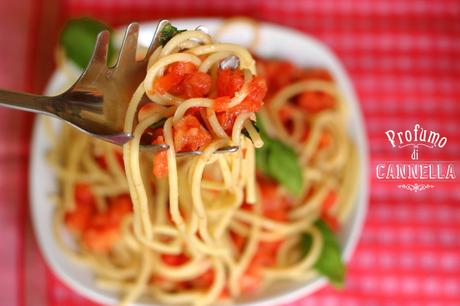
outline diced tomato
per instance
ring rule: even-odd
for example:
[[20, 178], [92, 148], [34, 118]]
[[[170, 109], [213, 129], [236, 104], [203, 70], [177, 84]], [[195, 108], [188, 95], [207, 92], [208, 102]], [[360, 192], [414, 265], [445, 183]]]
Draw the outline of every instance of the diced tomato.
[[154, 81], [154, 92], [157, 92], [161, 94], [165, 94], [166, 92], [170, 92], [174, 94], [179, 94], [183, 89], [181, 83], [186, 76], [196, 71], [196, 67], [193, 63], [189, 62], [176, 62], [168, 66], [164, 75]]
[[182, 76], [193, 73], [197, 70], [197, 67], [191, 62], [175, 62], [170, 65], [169, 65], [167, 69], [167, 73], [172, 73], [177, 75]]
[[337, 221], [336, 217], [331, 214], [330, 210], [337, 200], [337, 196], [336, 192], [331, 190], [327, 195], [325, 198], [321, 208], [321, 219], [334, 231], [338, 230], [339, 226], [338, 219]]
[[185, 264], [190, 258], [184, 254], [175, 255], [169, 254], [163, 254], [162, 253], [161, 258], [165, 264], [172, 266], [179, 266]]
[[228, 112], [219, 112], [221, 113], [217, 113], [217, 118], [222, 128], [229, 134], [231, 133], [231, 130], [237, 114]]
[[91, 250], [98, 252], [106, 252], [110, 250], [115, 242], [119, 239], [121, 222], [125, 216], [131, 213], [132, 209], [132, 204], [129, 195], [121, 195], [109, 200], [109, 203], [106, 211], [102, 212], [97, 212], [93, 211], [83, 232], [82, 238], [85, 245]]
[[204, 97], [208, 95], [211, 89], [212, 80], [210, 75], [206, 73], [202, 72], [193, 72], [185, 77], [182, 83], [183, 85], [183, 89], [185, 98], [193, 98]]
[[121, 195], [114, 198], [110, 201], [109, 208], [108, 213], [109, 211], [109, 217], [112, 223], [120, 223], [126, 215], [130, 214], [132, 211], [132, 203], [131, 199], [129, 195]]
[[160, 178], [167, 174], [168, 170], [167, 156], [167, 152], [165, 151], [161, 151], [157, 153], [156, 153], [154, 157], [153, 166], [154, 164], [153, 172], [154, 176], [158, 178]]
[[95, 200], [89, 185], [80, 183], [75, 185], [75, 206], [74, 210], [66, 213], [64, 217], [65, 223], [70, 230], [76, 233], [80, 233], [85, 230], [88, 225], [92, 215], [95, 210]]
[[322, 213], [321, 218], [328, 226], [333, 232], [337, 232], [339, 230], [340, 226], [338, 221], [336, 217], [329, 214], [323, 214]]
[[256, 77], [250, 82], [248, 90], [249, 92], [247, 97], [239, 104], [229, 109], [227, 105], [230, 101], [230, 99], [228, 96], [220, 97], [214, 100], [213, 106], [217, 113], [217, 118], [220, 124], [224, 130], [228, 133], [230, 133], [234, 122], [236, 118], [240, 113], [249, 112], [256, 112], [262, 107], [263, 103], [263, 99], [267, 90], [266, 83], [264, 79], [259, 77]]
[[269, 92], [269, 96], [276, 92], [283, 87], [291, 83], [294, 79], [297, 73], [297, 68], [291, 63], [287, 61], [277, 60], [263, 60], [259, 63], [261, 74], [259, 75], [266, 77], [268, 85]]
[[267, 180], [258, 180], [261, 192], [261, 199], [263, 212], [265, 216], [273, 220], [282, 222], [288, 220], [289, 201], [286, 196], [282, 196], [278, 194], [277, 189], [277, 183]]
[[239, 281], [240, 286], [242, 294], [243, 293], [252, 293], [256, 291], [259, 289], [262, 281], [262, 277], [261, 272], [259, 267], [251, 266], [249, 266], [248, 270], [242, 275]]
[[213, 109], [217, 112], [223, 112], [227, 110], [228, 110], [228, 104], [230, 103], [231, 99], [229, 96], [222, 96], [215, 99], [214, 98], [213, 105]]
[[174, 126], [174, 143], [176, 151], [195, 151], [208, 144], [213, 140], [209, 132], [204, 128], [196, 117], [192, 115], [186, 115], [178, 122]]
[[186, 115], [190, 115], [199, 116], [201, 112], [202, 109], [205, 109], [202, 107], [193, 107], [189, 108], [186, 112]]
[[232, 231], [230, 231], [230, 236], [237, 250], [241, 252], [243, 249], [246, 243], [246, 238], [240, 235], [239, 235]]
[[99, 214], [91, 221], [92, 225], [83, 232], [83, 241], [87, 247], [91, 250], [98, 252], [106, 252], [110, 250], [115, 242], [119, 239], [119, 226], [116, 224], [110, 224], [105, 221], [107, 217]]
[[154, 81], [154, 92], [157, 92], [161, 94], [165, 94], [166, 93], [175, 87], [178, 86], [183, 79], [183, 76], [178, 75], [173, 73], [169, 73], [162, 76], [160, 77]]
[[333, 108], [335, 104], [333, 97], [325, 93], [321, 92], [305, 92], [300, 95], [297, 100], [298, 105], [305, 110], [312, 113], [316, 113], [324, 110]]
[[101, 155], [99, 156], [95, 156], [96, 163], [100, 166], [98, 167], [100, 167], [105, 170], [107, 169], [107, 162], [105, 156]]
[[276, 241], [274, 242], [260, 242], [258, 248], [257, 252], [253, 258], [251, 262], [251, 265], [255, 267], [266, 267], [273, 266], [276, 262], [276, 255], [278, 250], [281, 243], [282, 242]]
[[155, 128], [152, 133], [153, 143], [157, 144], [164, 143], [164, 132], [163, 128]]
[[243, 293], [250, 293], [255, 291], [260, 288], [261, 281], [262, 277], [262, 271], [263, 267], [268, 267], [276, 265], [276, 256], [282, 241], [275, 241], [273, 242], [260, 242], [258, 246], [257, 251], [253, 258], [252, 258], [248, 268], [240, 279], [241, 289]]
[[264, 98], [266, 94], [267, 90], [267, 84], [265, 78], [261, 77], [255, 77], [250, 82], [248, 91], [249, 91], [248, 95], [246, 99], [247, 99], [254, 102], [262, 101]]
[[262, 107], [263, 103], [263, 99], [267, 91], [267, 85], [264, 78], [259, 77], [255, 77], [249, 84], [248, 92], [248, 96], [239, 104], [227, 111], [237, 114], [247, 112], [256, 112]]
[[75, 186], [75, 201], [78, 203], [89, 203], [91, 204], [95, 202], [95, 199], [91, 189], [90, 185], [83, 183], [77, 183]]
[[123, 156], [122, 152], [118, 151], [115, 151], [115, 153], [116, 159], [122, 169], [124, 169], [124, 163]]
[[230, 297], [230, 292], [228, 287], [226, 285], [222, 290], [222, 292], [220, 294], [219, 299], [229, 299]]
[[92, 214], [94, 210], [94, 208], [90, 206], [82, 204], [80, 204], [74, 211], [68, 212], [65, 215], [65, 223], [70, 230], [76, 233], [81, 233], [87, 226], [90, 220]]
[[328, 132], [324, 131], [321, 135], [320, 142], [319, 140], [319, 145], [318, 145], [320, 149], [327, 147], [331, 142], [331, 136]]
[[219, 69], [217, 76], [217, 92], [219, 97], [224, 96], [233, 97], [235, 93], [241, 89], [244, 83], [244, 76], [243, 72], [239, 69]]
[[[154, 155], [153, 164], [153, 173], [155, 177], [160, 178], [164, 176], [168, 171], [167, 152], [165, 151], [160, 151]], [[153, 144], [163, 144], [165, 143], [163, 135], [163, 130], [161, 129], [156, 129], [155, 134], [161, 133], [160, 135], [156, 136], [155, 141], [154, 139]]]
[[213, 269], [210, 268], [204, 273], [199, 276], [193, 280], [191, 281], [192, 287], [198, 289], [207, 289], [211, 286], [214, 281], [214, 273]]

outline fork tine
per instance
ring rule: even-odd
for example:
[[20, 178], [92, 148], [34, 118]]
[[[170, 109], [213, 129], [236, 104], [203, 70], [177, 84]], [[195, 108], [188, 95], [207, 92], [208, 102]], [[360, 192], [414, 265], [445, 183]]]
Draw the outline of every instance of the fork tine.
[[[155, 152], [164, 151], [169, 149], [169, 146], [166, 144], [141, 144], [140, 147], [142, 151], [147, 152]], [[233, 153], [239, 150], [239, 146], [227, 146], [218, 149], [214, 153], [220, 154], [229, 153]], [[185, 152], [176, 152], [176, 156], [178, 157], [191, 156], [199, 156], [205, 153], [202, 151], [187, 151]]]
[[146, 54], [145, 59], [148, 60], [150, 56], [155, 50], [158, 46], [159, 48], [159, 40], [160, 36], [159, 33], [161, 32], [165, 25], [169, 24], [170, 22], [169, 20], [163, 19], [158, 24], [155, 31], [150, 45]]
[[120, 49], [120, 52], [116, 66], [123, 65], [127, 63], [131, 63], [135, 61], [138, 40], [139, 28], [139, 23], [132, 23], [128, 25], [125, 33], [122, 45]]
[[102, 64], [107, 65], [108, 51], [110, 38], [110, 34], [109, 31], [105, 30], [98, 34], [95, 45], [93, 53], [89, 64], [88, 67], [90, 67], [96, 64]]

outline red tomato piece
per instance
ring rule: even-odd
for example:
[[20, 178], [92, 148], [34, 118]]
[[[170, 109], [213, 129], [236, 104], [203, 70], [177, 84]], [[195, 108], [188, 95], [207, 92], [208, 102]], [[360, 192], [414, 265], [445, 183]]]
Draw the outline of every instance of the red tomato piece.
[[267, 79], [268, 86], [270, 93], [270, 95], [277, 91], [281, 88], [291, 83], [294, 79], [297, 73], [297, 68], [291, 63], [287, 61], [277, 60], [269, 60], [267, 61], [262, 61], [260, 67], [261, 65], [262, 76], [265, 76]]
[[193, 73], [197, 70], [197, 68], [194, 63], [188, 62], [175, 62], [170, 65], [169, 65], [167, 69], [167, 73], [171, 73], [182, 76]]
[[197, 150], [211, 142], [212, 138], [209, 132], [204, 129], [204, 128], [196, 117], [192, 115], [186, 115], [178, 122], [173, 126], [174, 132], [174, 143], [176, 151], [192, 151]]
[[246, 238], [240, 235], [239, 235], [232, 231], [230, 231], [230, 236], [237, 250], [241, 252], [243, 249], [246, 243]]
[[[153, 173], [155, 177], [160, 178], [164, 176], [168, 171], [167, 152], [165, 151], [160, 151], [154, 155], [153, 164]], [[161, 129], [156, 129], [154, 133], [154, 137], [156, 136], [155, 141], [154, 139], [153, 144], [163, 144], [165, 143], [163, 135], [163, 130]]]
[[161, 94], [165, 94], [166, 93], [172, 89], [178, 86], [183, 79], [183, 76], [181, 76], [177, 74], [172, 73], [168, 73], [163, 76], [160, 77], [154, 81], [154, 85], [153, 88], [154, 92], [157, 92]]
[[217, 113], [217, 118], [220, 124], [227, 134], [231, 134], [231, 131], [235, 120], [237, 115], [236, 113], [224, 112], [219, 112], [221, 113]]
[[320, 142], [319, 140], [319, 145], [318, 145], [320, 149], [327, 147], [331, 142], [331, 136], [328, 132], [324, 131], [321, 135]]
[[116, 224], [110, 224], [105, 220], [109, 218], [104, 214], [97, 214], [91, 223], [95, 223], [88, 228], [84, 231], [82, 237], [83, 241], [87, 247], [91, 250], [98, 252], [105, 252], [110, 251], [114, 243], [118, 240], [119, 236], [119, 226]]
[[280, 196], [277, 191], [277, 183], [266, 180], [260, 180], [259, 183], [261, 194], [262, 207], [264, 215], [269, 218], [273, 220], [282, 222], [288, 220], [289, 200], [284, 196]]
[[222, 290], [222, 291], [219, 296], [219, 299], [225, 300], [223, 299], [229, 299], [230, 297], [230, 292], [228, 287], [226, 285]]
[[124, 169], [124, 165], [123, 154], [121, 152], [117, 151], [115, 153], [116, 159], [120, 166], [120, 167]]
[[246, 272], [242, 275], [239, 281], [240, 286], [242, 294], [243, 293], [252, 293], [256, 291], [259, 289], [262, 281], [262, 276], [260, 271], [260, 267], [257, 267], [253, 265], [250, 265]]
[[249, 85], [249, 93], [247, 97], [248, 100], [255, 101], [262, 101], [264, 98], [266, 94], [267, 90], [267, 84], [265, 78], [261, 77], [256, 77], [251, 80], [251, 81]]
[[237, 114], [245, 112], [256, 112], [262, 107], [263, 103], [263, 98], [265, 97], [267, 90], [267, 85], [265, 79], [260, 77], [255, 77], [249, 84], [248, 92], [248, 96], [239, 104], [229, 110], [229, 112], [235, 113]]
[[88, 203], [93, 204], [95, 201], [95, 199], [91, 189], [90, 185], [83, 183], [77, 183], [75, 186], [75, 201], [78, 203]]
[[331, 230], [335, 231], [339, 229], [339, 225], [338, 221], [335, 216], [331, 214], [330, 210], [333, 206], [337, 200], [337, 196], [336, 192], [331, 190], [327, 195], [325, 198], [321, 208], [321, 217], [326, 224], [331, 228]]
[[217, 90], [218, 96], [226, 96], [233, 97], [235, 93], [241, 89], [244, 83], [244, 76], [243, 72], [239, 69], [219, 69], [217, 77]]
[[122, 221], [124, 217], [132, 212], [132, 203], [131, 199], [129, 195], [121, 195], [111, 199], [109, 206], [109, 210], [108, 211], [111, 222], [118, 224]]
[[189, 108], [186, 112], [186, 115], [190, 115], [199, 116], [201, 112], [202, 109], [205, 109], [202, 107], [193, 107]]
[[208, 95], [211, 89], [212, 80], [210, 75], [206, 73], [202, 72], [193, 72], [185, 77], [182, 83], [185, 98], [193, 98], [204, 97]]
[[75, 210], [65, 213], [64, 219], [65, 223], [70, 230], [76, 233], [80, 233], [86, 229], [90, 221], [91, 217], [95, 210], [95, 200], [89, 185], [79, 183], [75, 185]]
[[340, 226], [338, 221], [336, 217], [329, 214], [321, 214], [321, 218], [328, 226], [333, 232], [337, 232], [339, 230]]
[[169, 254], [163, 254], [162, 253], [161, 258], [165, 264], [172, 266], [178, 266], [182, 265], [188, 261], [189, 261], [189, 257], [184, 254], [175, 255]]
[[126, 215], [132, 212], [132, 203], [129, 195], [121, 195], [109, 200], [109, 204], [106, 211], [93, 214], [86, 229], [84, 230], [82, 238], [86, 246], [91, 250], [98, 252], [107, 252], [112, 248], [114, 243], [118, 240], [119, 236], [121, 222]]
[[165, 94], [167, 92], [177, 95], [181, 94], [183, 90], [181, 83], [187, 75], [192, 73], [196, 71], [196, 67], [193, 63], [189, 62], [176, 62], [168, 66], [164, 75], [156, 80], [154, 84], [154, 92], [157, 92], [161, 94]]
[[217, 112], [223, 112], [227, 110], [228, 110], [228, 104], [230, 103], [231, 99], [229, 96], [222, 96], [215, 99], [214, 98], [213, 105], [213, 109]]
[[153, 173], [155, 177], [160, 178], [167, 174], [168, 170], [167, 153], [166, 151], [162, 151], [157, 153], [156, 153], [154, 157], [154, 163], [153, 161], [154, 166]]
[[214, 273], [213, 269], [210, 268], [204, 273], [199, 276], [193, 280], [191, 282], [192, 287], [198, 289], [207, 289], [211, 286], [214, 281]]
[[297, 100], [298, 105], [305, 110], [312, 113], [316, 113], [324, 110], [333, 108], [335, 104], [333, 97], [325, 93], [321, 92], [305, 92], [300, 95]]

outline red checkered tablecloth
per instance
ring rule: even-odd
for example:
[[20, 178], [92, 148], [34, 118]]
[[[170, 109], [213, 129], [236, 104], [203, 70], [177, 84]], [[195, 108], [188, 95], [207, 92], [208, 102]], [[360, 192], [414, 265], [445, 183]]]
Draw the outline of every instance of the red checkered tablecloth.
[[[376, 162], [389, 159], [408, 160], [408, 151], [393, 150], [383, 134], [389, 129], [406, 130], [419, 123], [425, 128], [437, 131], [449, 139], [443, 149], [422, 151], [426, 159], [456, 161], [460, 160], [460, 0], [393, 1], [389, 0], [329, 0], [285, 1], [239, 0], [226, 1], [186, 0], [66, 0], [0, 0], [0, 87], [40, 92], [52, 70], [52, 47], [55, 43], [58, 30], [66, 18], [83, 15], [96, 17], [118, 26], [133, 20], [196, 16], [226, 16], [245, 15], [295, 28], [313, 35], [325, 42], [341, 59], [354, 82], [365, 118], [370, 148], [371, 189], [370, 206], [362, 237], [348, 269], [346, 287], [340, 291], [327, 287], [291, 305], [460, 305], [460, 180], [445, 184], [437, 183], [435, 188], [417, 193], [399, 189], [393, 184], [376, 180], [374, 171]], [[28, 211], [27, 187], [29, 148], [33, 115], [0, 108], [0, 306], [81, 305], [95, 305], [65, 286], [54, 276], [42, 259], [32, 233]]]

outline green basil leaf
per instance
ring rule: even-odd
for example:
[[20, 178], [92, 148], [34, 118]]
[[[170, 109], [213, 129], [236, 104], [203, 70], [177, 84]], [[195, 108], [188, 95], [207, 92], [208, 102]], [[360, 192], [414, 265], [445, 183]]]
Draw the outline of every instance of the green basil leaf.
[[[328, 278], [332, 285], [338, 288], [343, 287], [345, 275], [345, 266], [341, 258], [341, 253], [339, 245], [334, 234], [328, 227], [325, 222], [320, 219], [315, 222], [315, 226], [320, 230], [324, 243], [323, 248], [317, 261], [313, 267], [320, 273]], [[302, 234], [301, 239], [301, 248], [304, 255], [308, 253], [312, 244], [312, 237], [308, 234]]]
[[162, 46], [163, 46], [172, 38], [179, 33], [186, 31], [187, 30], [179, 30], [175, 27], [169, 23], [167, 24], [166, 24], [160, 32], [159, 35], [159, 41]]
[[256, 168], [264, 174], [269, 176], [268, 159], [268, 147], [266, 142], [264, 142], [264, 146], [255, 150]]
[[[87, 66], [92, 55], [97, 36], [102, 31], [108, 29], [108, 27], [98, 21], [85, 17], [83, 18], [71, 20], [67, 22], [60, 36], [60, 44], [64, 49], [67, 58], [74, 62], [78, 66], [83, 69]], [[108, 53], [108, 57], [110, 60], [114, 53], [114, 49], [112, 41], [110, 41]]]
[[280, 141], [269, 137], [264, 128], [260, 117], [258, 117], [257, 124], [258, 130], [264, 143], [263, 147], [256, 150], [256, 165], [257, 169], [266, 175], [272, 177], [289, 191], [295, 195], [299, 195], [302, 190], [302, 185], [303, 177], [297, 154], [296, 154], [292, 148]]
[[281, 142], [276, 140], [271, 140], [268, 147], [269, 153], [267, 157], [267, 164], [270, 175], [274, 178], [286, 188], [295, 195], [299, 195], [302, 190], [302, 173], [298, 162], [298, 158], [293, 149]]

